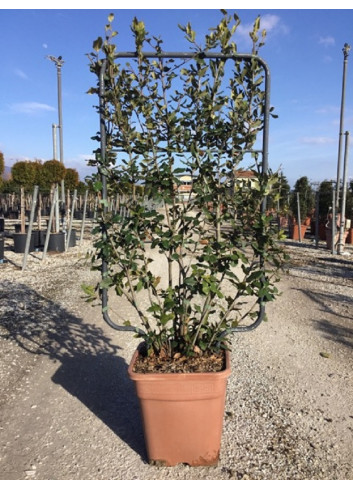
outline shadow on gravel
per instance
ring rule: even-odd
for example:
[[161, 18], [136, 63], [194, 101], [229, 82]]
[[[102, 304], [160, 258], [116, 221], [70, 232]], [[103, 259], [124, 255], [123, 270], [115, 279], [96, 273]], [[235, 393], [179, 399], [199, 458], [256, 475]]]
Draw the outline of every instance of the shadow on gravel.
[[323, 333], [326, 338], [332, 341], [338, 342], [352, 349], [353, 349], [353, 329], [348, 327], [333, 324], [333, 323], [326, 320], [318, 322], [316, 328]]
[[59, 361], [61, 365], [51, 380], [60, 385], [84, 404], [115, 433], [146, 461], [147, 457], [145, 450], [143, 434], [138, 402], [134, 390], [134, 386], [127, 374], [128, 365], [118, 354], [119, 347], [113, 344], [100, 327], [82, 322], [80, 318], [74, 315], [58, 304], [45, 298], [32, 289], [24, 285], [4, 281], [0, 288], [0, 336], [16, 343], [22, 348], [33, 355], [44, 355], [55, 361]]
[[[318, 304], [319, 310], [323, 312], [327, 317], [327, 319], [316, 320], [316, 329], [322, 332], [326, 339], [340, 343], [348, 347], [353, 348], [353, 310], [351, 297], [347, 295], [335, 293], [306, 290], [300, 290], [300, 292], [304, 294], [314, 302]], [[340, 313], [335, 310], [334, 304], [339, 304]]]
[[65, 388], [69, 393], [77, 398], [110, 428], [114, 433], [131, 447], [146, 463], [147, 457], [144, 446], [143, 429], [140, 419], [139, 405], [135, 394], [134, 387], [127, 374], [128, 365], [122, 358], [107, 352], [102, 352], [97, 354], [78, 354], [71, 358], [66, 358], [51, 380]]

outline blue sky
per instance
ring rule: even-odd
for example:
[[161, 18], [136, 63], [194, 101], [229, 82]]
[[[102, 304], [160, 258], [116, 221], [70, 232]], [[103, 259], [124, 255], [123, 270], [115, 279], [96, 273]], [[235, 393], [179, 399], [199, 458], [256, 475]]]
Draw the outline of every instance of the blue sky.
[[[66, 9], [0, 10], [0, 43], [2, 47], [0, 89], [0, 150], [4, 153], [6, 165], [10, 166], [18, 160], [39, 158], [44, 161], [53, 158], [52, 123], [58, 124], [57, 95], [57, 74], [55, 65], [46, 56], [63, 56], [62, 79], [62, 96], [64, 161], [66, 168], [77, 168], [82, 179], [90, 170], [86, 164], [97, 144], [90, 139], [98, 130], [98, 117], [93, 106], [97, 103], [96, 98], [86, 93], [90, 86], [95, 85], [95, 78], [89, 71], [87, 54], [92, 50], [92, 41], [103, 35], [108, 13], [115, 12], [115, 29], [119, 32], [117, 42], [121, 51], [130, 51], [133, 47], [130, 25], [134, 15], [144, 21], [149, 32], [164, 38], [164, 50], [181, 51], [189, 49], [178, 26], [189, 21], [201, 38], [222, 17], [218, 9], [114, 9], [109, 7], [105, 9]], [[274, 169], [281, 167], [292, 186], [299, 177], [306, 175], [313, 182], [336, 178], [343, 65], [343, 47], [346, 42], [353, 47], [353, 10], [282, 9], [236, 9], [242, 23], [235, 38], [239, 52], [249, 52], [248, 32], [253, 21], [260, 13], [262, 27], [267, 29], [267, 41], [260, 54], [271, 68], [271, 102], [279, 119], [271, 119], [269, 156], [270, 166]], [[353, 142], [353, 49], [347, 62], [346, 102], [344, 131], [349, 131]], [[353, 179], [353, 164], [349, 157], [348, 176]], [[228, 8], [229, 14], [236, 11]]]

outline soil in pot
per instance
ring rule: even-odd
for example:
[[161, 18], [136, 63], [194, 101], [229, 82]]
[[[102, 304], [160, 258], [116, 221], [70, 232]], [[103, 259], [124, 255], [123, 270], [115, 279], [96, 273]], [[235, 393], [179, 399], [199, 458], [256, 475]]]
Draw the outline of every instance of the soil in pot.
[[166, 466], [174, 466], [181, 463], [185, 463], [191, 466], [205, 466], [216, 465], [219, 459], [223, 422], [227, 379], [230, 374], [230, 367], [229, 352], [226, 352], [226, 367], [219, 372], [187, 373], [134, 373], [135, 363], [140, 353], [136, 351], [128, 370], [130, 378], [134, 381], [141, 408], [147, 452], [150, 463]]
[[196, 355], [192, 357], [187, 357], [177, 354], [173, 358], [169, 359], [158, 357], [152, 354], [147, 359], [143, 347], [139, 350], [140, 354], [136, 359], [134, 367], [134, 372], [139, 373], [189, 373], [216, 372], [224, 370], [226, 367], [224, 352], [216, 353], [205, 353], [201, 355]]

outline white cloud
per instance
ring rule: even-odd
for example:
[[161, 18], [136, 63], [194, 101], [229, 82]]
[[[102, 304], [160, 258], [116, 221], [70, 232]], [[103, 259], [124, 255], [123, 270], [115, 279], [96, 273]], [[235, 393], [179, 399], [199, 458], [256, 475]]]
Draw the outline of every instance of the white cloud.
[[315, 113], [322, 114], [335, 114], [339, 113], [340, 109], [340, 107], [339, 106], [331, 105], [326, 105], [328, 106], [324, 106], [315, 110]]
[[321, 136], [317, 136], [319, 137], [305, 137], [301, 138], [301, 142], [305, 144], [316, 145], [322, 145], [331, 144], [335, 142], [336, 140], [333, 138]]
[[53, 111], [57, 110], [53, 107], [49, 105], [36, 102], [25, 102], [23, 103], [16, 103], [11, 105], [10, 108], [12, 112], [18, 113], [33, 114], [45, 111], [47, 112], [49, 111]]
[[19, 77], [23, 79], [28, 79], [28, 76], [23, 71], [19, 69], [15, 69], [15, 74]]
[[280, 18], [278, 16], [270, 14], [266, 14], [262, 17], [261, 18], [260, 25], [262, 29], [266, 29], [267, 32], [269, 32], [276, 28], [280, 22]]
[[325, 47], [334, 46], [335, 44], [335, 39], [331, 36], [327, 36], [325, 37], [320, 37], [319, 40], [319, 44], [321, 44], [325, 46]]
[[45, 43], [43, 43], [42, 46], [45, 50], [46, 49], [48, 48], [48, 45]]
[[96, 172], [96, 170], [94, 167], [88, 166], [88, 160], [94, 160], [95, 156], [92, 154], [80, 154], [76, 157], [70, 158], [69, 159], [65, 161], [65, 166], [68, 168], [73, 168], [77, 170], [80, 176], [81, 180], [85, 178], [86, 176]]
[[[280, 17], [276, 15], [272, 14], [266, 14], [260, 17], [260, 32], [265, 28], [267, 35], [275, 33], [279, 33], [286, 34], [288, 33], [288, 29], [286, 25], [282, 23]], [[240, 24], [237, 29], [236, 34], [240, 35], [244, 39], [250, 41], [249, 33], [253, 28], [253, 23], [248, 24]]]

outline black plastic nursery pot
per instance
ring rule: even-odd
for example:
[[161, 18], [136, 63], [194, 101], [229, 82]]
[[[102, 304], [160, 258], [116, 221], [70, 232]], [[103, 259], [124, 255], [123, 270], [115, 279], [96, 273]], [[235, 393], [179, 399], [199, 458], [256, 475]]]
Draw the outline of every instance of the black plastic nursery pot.
[[83, 212], [81, 211], [74, 211], [74, 219], [81, 220], [83, 219]]
[[63, 252], [65, 251], [65, 233], [61, 232], [57, 233], [51, 233], [49, 238], [48, 247], [48, 251]]
[[[14, 225], [15, 229], [15, 233], [21, 233], [21, 224], [16, 224]], [[27, 223], [25, 226], [25, 231], [27, 234], [27, 231], [29, 226]]]
[[35, 230], [32, 232], [34, 236], [34, 245], [35, 249], [39, 249], [43, 247], [45, 243], [46, 231], [44, 230]]
[[4, 238], [0, 237], [0, 261], [1, 263], [4, 259]]
[[[14, 243], [14, 252], [17, 253], [23, 253], [25, 252], [27, 236], [27, 233], [16, 233], [13, 235]], [[29, 252], [33, 252], [35, 248], [34, 243], [34, 235], [32, 232], [30, 241]]]
[[72, 229], [70, 234], [70, 238], [68, 243], [68, 247], [75, 247], [76, 245], [76, 230], [74, 229]]

